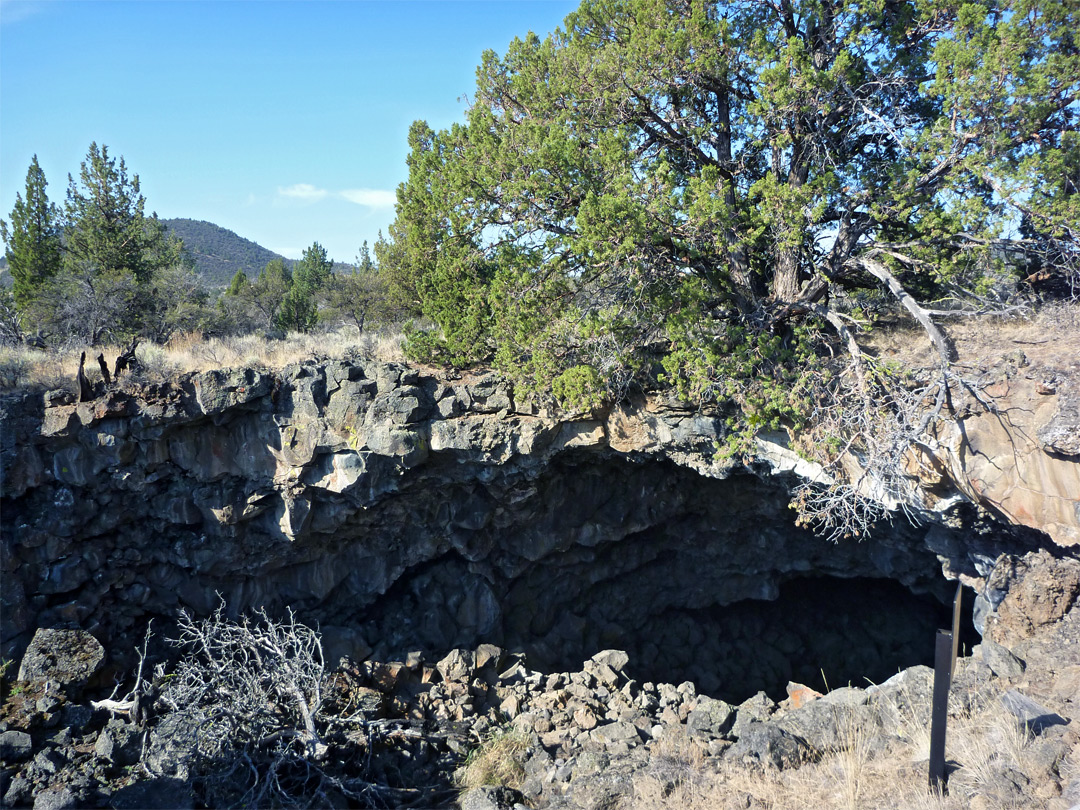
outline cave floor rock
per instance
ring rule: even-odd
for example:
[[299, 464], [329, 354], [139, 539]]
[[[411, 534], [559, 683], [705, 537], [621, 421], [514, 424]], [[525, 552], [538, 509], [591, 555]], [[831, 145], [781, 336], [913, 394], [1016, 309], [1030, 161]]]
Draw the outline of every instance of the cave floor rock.
[[[926, 795], [927, 753], [933, 672], [925, 666], [910, 667], [877, 686], [838, 688], [823, 695], [793, 683], [788, 698], [777, 704], [761, 692], [736, 706], [698, 692], [694, 684], [642, 683], [625, 676], [630, 657], [618, 650], [599, 652], [575, 671], [544, 673], [530, 670], [520, 658], [490, 644], [453, 652], [436, 662], [414, 654], [406, 662], [343, 661], [325, 682], [324, 711], [353, 725], [325, 725], [326, 751], [306, 758], [285, 744], [278, 750], [289, 762], [271, 776], [302, 791], [293, 796], [300, 805], [342, 807], [595, 808], [936, 807], [1070, 809], [1080, 798], [1080, 603], [1070, 587], [1060, 588], [1037, 622], [1011, 622], [1037, 582], [1068, 582], [1080, 562], [1031, 553], [1012, 569], [983, 644], [958, 662], [950, 698], [948, 796], [932, 800]], [[130, 717], [92, 707], [96, 687], [47, 680], [7, 681], [0, 723], [0, 786], [5, 807], [208, 807], [206, 787], [231, 778], [239, 795], [255, 764], [185, 760], [193, 731], [174, 724], [161, 702]]]

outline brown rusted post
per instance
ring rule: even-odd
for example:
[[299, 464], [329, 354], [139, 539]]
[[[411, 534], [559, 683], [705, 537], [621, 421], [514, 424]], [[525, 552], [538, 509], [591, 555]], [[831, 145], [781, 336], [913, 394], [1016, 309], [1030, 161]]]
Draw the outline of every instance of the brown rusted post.
[[940, 794], [944, 794], [947, 781], [945, 767], [945, 749], [948, 700], [951, 679], [950, 674], [953, 643], [952, 633], [945, 630], [939, 630], [936, 639], [934, 685], [932, 703], [932, 716], [929, 761], [929, 784], [931, 789]]

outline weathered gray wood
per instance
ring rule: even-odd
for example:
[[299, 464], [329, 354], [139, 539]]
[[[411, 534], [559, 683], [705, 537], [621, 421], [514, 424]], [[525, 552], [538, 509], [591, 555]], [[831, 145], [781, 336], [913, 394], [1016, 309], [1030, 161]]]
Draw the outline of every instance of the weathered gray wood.
[[99, 353], [97, 359], [102, 375], [104, 381], [106, 385], [110, 385], [111, 381], [109, 370], [106, 362], [102, 353]]

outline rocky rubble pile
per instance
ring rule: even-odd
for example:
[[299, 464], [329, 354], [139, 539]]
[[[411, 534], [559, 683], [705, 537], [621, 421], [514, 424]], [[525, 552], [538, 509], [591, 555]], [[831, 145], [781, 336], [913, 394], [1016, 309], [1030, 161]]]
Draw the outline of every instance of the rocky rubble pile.
[[[293, 780], [302, 765], [309, 794], [293, 794], [298, 803], [334, 806], [464, 807], [470, 810], [505, 810], [512, 807], [595, 808], [633, 807], [636, 786], [644, 776], [671, 786], [686, 776], [687, 763], [671, 753], [690, 746], [698, 753], [695, 770], [720, 781], [739, 771], [768, 774], [806, 767], [850, 746], [855, 728], [869, 758], [887, 759], [919, 748], [914, 740], [928, 727], [933, 673], [923, 666], [909, 668], [870, 688], [841, 687], [823, 695], [792, 683], [787, 698], [777, 703], [762, 692], [735, 706], [698, 692], [695, 685], [640, 682], [626, 676], [628, 654], [614, 649], [595, 654], [578, 671], [543, 673], [529, 669], [522, 657], [486, 643], [472, 650], [456, 650], [433, 663], [417, 652], [401, 662], [343, 661], [325, 680], [323, 705], [329, 720], [322, 728], [325, 751], [294, 756], [272, 777]], [[195, 730], [176, 723], [161, 701], [162, 670], [144, 702], [117, 712], [90, 698], [107, 694], [100, 682], [105, 651], [88, 633], [72, 630], [41, 630], [34, 638], [13, 685], [6, 682], [0, 725], [0, 788], [5, 806], [55, 810], [78, 807], [149, 808], [211, 806], [206, 786], [225, 777], [242, 781], [253, 762], [202, 762], [193, 756]], [[996, 705], [1018, 730], [1024, 757], [1009, 759], [993, 750], [977, 774], [964, 749], [956, 748], [951, 790], [968, 798], [972, 807], [1039, 807], [1068, 810], [1080, 797], [1080, 658], [1080, 563], [1053, 559], [1044, 553], [1009, 563], [994, 583], [1003, 593], [987, 622], [987, 639], [958, 664], [949, 711], [955, 724]], [[472, 772], [481, 756], [502, 757], [500, 785], [475, 785]], [[748, 792], [741, 807], [763, 806]], [[1038, 610], [1026, 603], [1039, 594]]]

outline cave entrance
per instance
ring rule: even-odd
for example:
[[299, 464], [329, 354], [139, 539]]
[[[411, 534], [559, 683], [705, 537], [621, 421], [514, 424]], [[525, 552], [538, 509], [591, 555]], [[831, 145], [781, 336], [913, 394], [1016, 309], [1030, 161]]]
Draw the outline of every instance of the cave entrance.
[[[488, 642], [526, 654], [528, 667], [543, 672], [578, 671], [584, 661], [603, 649], [623, 649], [630, 655], [626, 674], [642, 682], [693, 683], [703, 693], [737, 703], [763, 689], [772, 699], [784, 698], [789, 680], [820, 689], [885, 681], [903, 667], [932, 663], [936, 629], [950, 626], [954, 584], [942, 577], [942, 552], [948, 554], [953, 570], [964, 563], [963, 544], [953, 529], [898, 520], [880, 525], [869, 539], [830, 543], [797, 525], [788, 504], [791, 481], [745, 474], [715, 480], [662, 461], [628, 464], [620, 459], [583, 455], [554, 464], [528, 483], [476, 483], [468, 492], [450, 493], [442, 555], [406, 570], [375, 605], [328, 623], [357, 624], [378, 658], [422, 649], [430, 660], [450, 650]], [[974, 646], [968, 599], [962, 644]]]
[[[892, 579], [812, 577], [794, 579], [781, 585], [776, 600], [749, 599], [730, 605], [696, 609], [667, 608], [624, 637], [605, 639], [629, 654], [628, 675], [642, 681], [676, 683], [691, 680], [699, 691], [737, 704], [761, 690], [777, 701], [784, 699], [789, 680], [823, 691], [849, 685], [862, 687], [882, 682], [906, 667], [919, 664], [932, 665], [936, 630], [952, 626], [951, 606], [930, 595], [917, 595]], [[531, 661], [542, 668], [574, 669], [598, 650], [583, 649], [560, 660]], [[968, 610], [964, 611], [961, 633], [961, 653], [979, 641]]]
[[[902, 669], [919, 664], [932, 666], [936, 631], [952, 625], [952, 588], [942, 580], [944, 587], [920, 595], [893, 579], [869, 577], [803, 576], [782, 581], [772, 599], [744, 599], [731, 604], [689, 608], [672, 604], [643, 611], [620, 622], [602, 621], [603, 589], [597, 589], [570, 608], [533, 601], [529, 610], [516, 611], [517, 619], [493, 605], [489, 606], [503, 621], [449, 637], [445, 591], [454, 586], [458, 598], [475, 590], [491, 593], [461, 562], [442, 561], [388, 595], [387, 603], [395, 607], [368, 625], [368, 637], [396, 640], [376, 652], [376, 657], [401, 657], [407, 650], [422, 649], [432, 661], [450, 649], [491, 642], [525, 654], [528, 667], [547, 673], [580, 670], [582, 663], [603, 649], [623, 649], [630, 655], [625, 674], [641, 682], [672, 683], [693, 682], [698, 691], [736, 704], [761, 691], [777, 702], [785, 697], [790, 680], [823, 692], [847, 685], [864, 687], [885, 681]], [[960, 654], [980, 641], [972, 622], [971, 591], [966, 591], [961, 619]], [[537, 633], [536, 621], [546, 615], [547, 632]]]

